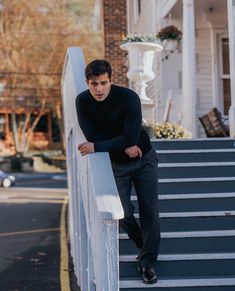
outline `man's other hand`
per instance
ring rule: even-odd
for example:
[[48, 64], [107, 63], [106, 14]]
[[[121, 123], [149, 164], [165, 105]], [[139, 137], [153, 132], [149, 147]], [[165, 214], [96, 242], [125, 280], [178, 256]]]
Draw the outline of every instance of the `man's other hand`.
[[137, 146], [136, 145], [125, 149], [125, 153], [131, 158], [134, 158], [139, 156], [140, 158], [142, 157], [142, 153], [141, 149]]
[[82, 143], [78, 145], [78, 149], [80, 152], [82, 156], [83, 156], [90, 153], [94, 153], [94, 143], [90, 142], [85, 142], [83, 143]]

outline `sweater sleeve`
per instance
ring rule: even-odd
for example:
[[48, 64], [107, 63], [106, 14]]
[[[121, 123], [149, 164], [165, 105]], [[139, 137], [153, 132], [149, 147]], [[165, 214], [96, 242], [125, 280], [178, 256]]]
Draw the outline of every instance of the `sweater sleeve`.
[[97, 142], [94, 143], [94, 147], [96, 152], [112, 151], [124, 150], [128, 147], [135, 146], [138, 142], [139, 138], [141, 129], [142, 119], [140, 99], [136, 93], [132, 91], [128, 91], [131, 93], [126, 96], [126, 100], [123, 104], [123, 131], [121, 134], [109, 139]]
[[93, 142], [106, 139], [105, 138], [105, 135], [98, 131], [94, 123], [91, 119], [89, 115], [87, 114], [86, 107], [78, 96], [76, 99], [76, 110], [77, 114], [78, 122], [83, 133], [87, 141], [92, 142]]

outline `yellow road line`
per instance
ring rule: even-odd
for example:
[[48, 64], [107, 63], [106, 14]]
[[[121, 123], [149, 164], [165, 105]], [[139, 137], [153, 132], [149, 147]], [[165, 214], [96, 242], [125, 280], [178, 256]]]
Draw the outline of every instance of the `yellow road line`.
[[68, 202], [67, 197], [65, 197], [61, 212], [60, 223], [60, 271], [60, 279], [61, 291], [70, 291], [69, 269], [68, 262], [69, 259], [68, 254], [67, 240], [66, 229], [66, 211]]
[[19, 235], [23, 235], [39, 233], [50, 232], [54, 231], [58, 231], [61, 229], [59, 228], [47, 228], [45, 229], [40, 229], [30, 230], [22, 231], [12, 232], [4, 233], [0, 233], [0, 237], [14, 236]]

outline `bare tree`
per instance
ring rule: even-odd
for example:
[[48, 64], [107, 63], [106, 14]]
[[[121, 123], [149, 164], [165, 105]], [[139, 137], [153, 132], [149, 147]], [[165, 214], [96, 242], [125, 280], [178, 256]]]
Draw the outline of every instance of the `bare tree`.
[[[92, 15], [94, 4], [94, 0], [36, 0], [32, 1], [24, 0], [1, 0], [0, 5], [0, 83], [4, 86], [4, 90], [0, 95], [0, 104], [1, 108], [11, 108], [11, 119], [16, 153], [25, 153], [29, 146], [32, 138], [32, 134], [42, 116], [46, 110], [54, 111], [59, 123], [60, 130], [62, 130], [63, 124], [61, 110], [61, 103], [60, 80], [65, 55], [67, 47], [72, 46], [83, 46], [85, 53], [86, 60], [101, 56], [102, 50], [101, 32], [93, 31], [92, 20]], [[32, 123], [32, 117], [35, 113], [37, 110], [37, 116]], [[19, 123], [16, 115], [21, 113], [21, 119]]]

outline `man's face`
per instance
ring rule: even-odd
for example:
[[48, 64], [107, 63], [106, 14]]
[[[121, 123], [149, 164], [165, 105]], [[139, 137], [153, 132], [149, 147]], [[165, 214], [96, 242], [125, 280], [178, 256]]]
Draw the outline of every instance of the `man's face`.
[[98, 101], [102, 101], [106, 99], [110, 91], [111, 85], [111, 81], [109, 78], [107, 73], [106, 73], [99, 76], [94, 76], [90, 78], [92, 79], [87, 80], [87, 84], [89, 88], [91, 94], [94, 98], [94, 99]]

